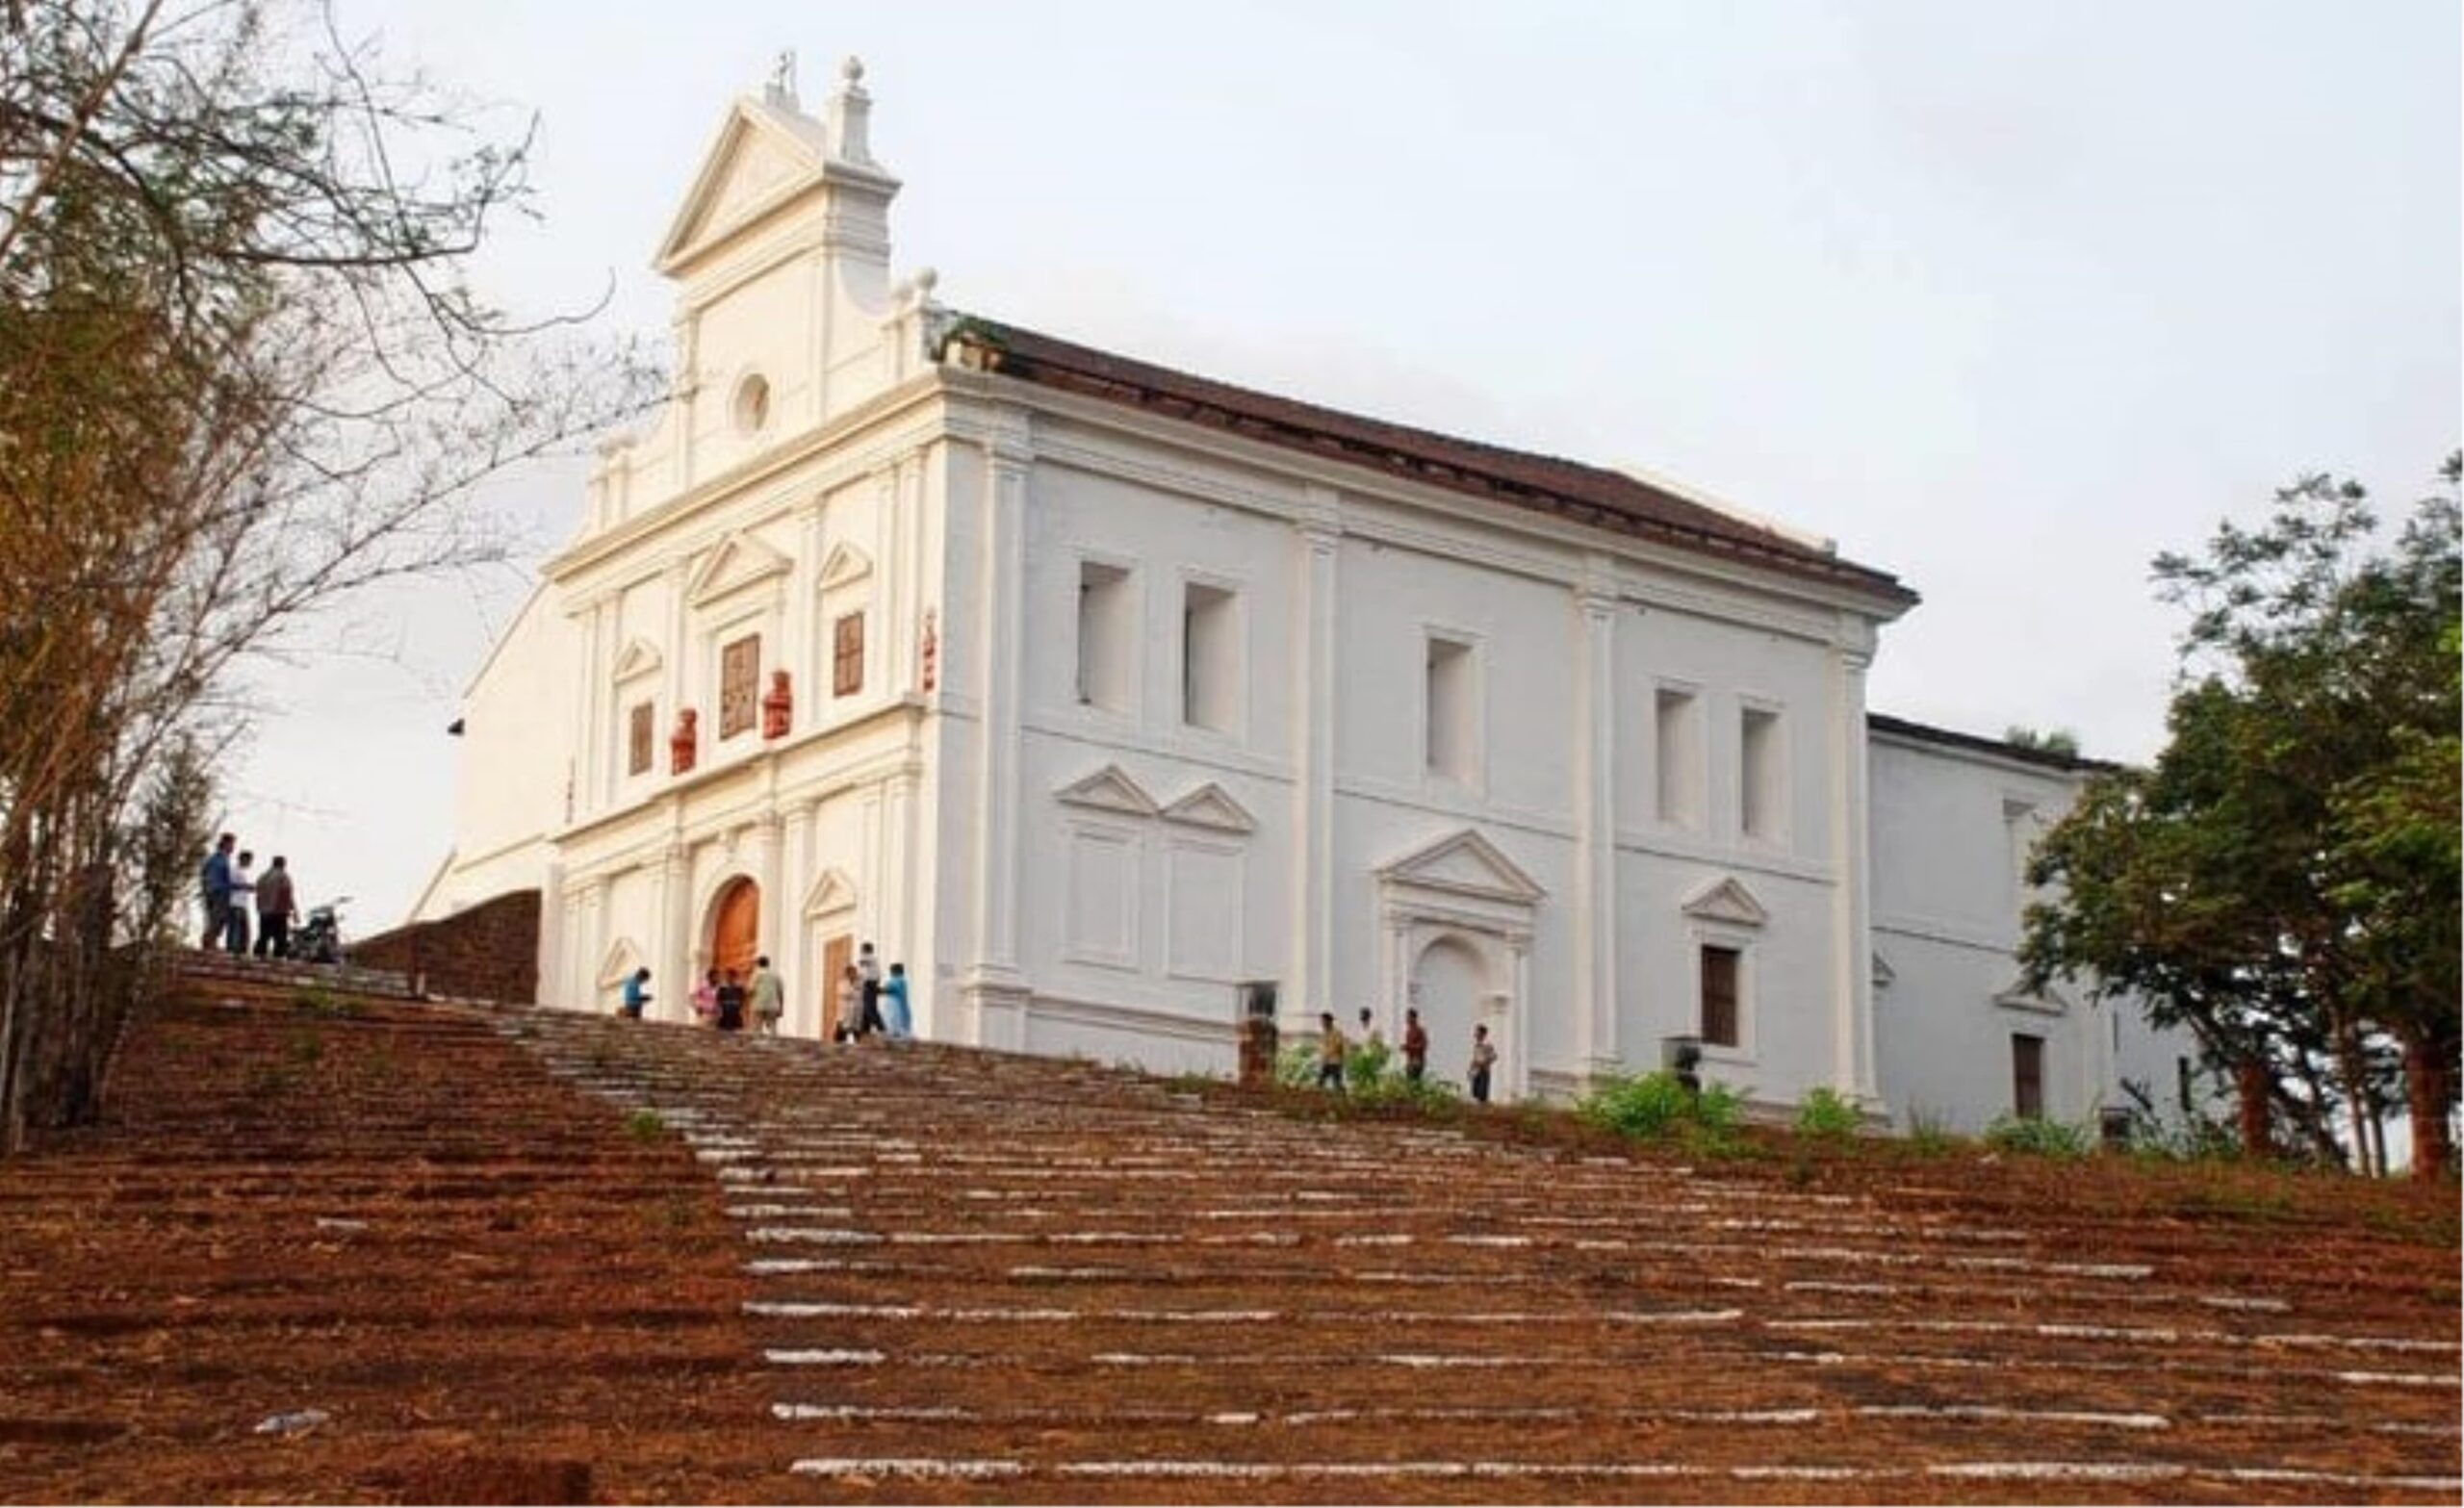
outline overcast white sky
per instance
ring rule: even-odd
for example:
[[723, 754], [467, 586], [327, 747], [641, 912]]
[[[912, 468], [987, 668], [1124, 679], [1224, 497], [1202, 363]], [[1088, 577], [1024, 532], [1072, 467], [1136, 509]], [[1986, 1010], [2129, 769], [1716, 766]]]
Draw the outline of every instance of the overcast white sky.
[[[930, 4], [900, 0], [629, 7], [513, 0], [339, 0], [345, 24], [456, 86], [539, 113], [541, 218], [491, 250], [488, 283], [518, 309], [571, 305], [612, 284], [609, 331], [663, 332], [668, 294], [647, 264], [728, 103], [793, 47], [809, 106], [852, 51], [867, 63], [875, 152], [907, 185], [892, 217], [899, 268], [937, 267], [945, 302], [1226, 379], [1539, 451], [1651, 468], [1838, 540], [1845, 554], [1899, 573], [1926, 601], [1886, 635], [1870, 682], [1874, 708], [1991, 734], [2014, 723], [2075, 728], [2092, 754], [2140, 759], [2160, 745], [2175, 619], [2148, 597], [2145, 565], [2308, 468], [2353, 473], [2391, 501], [2418, 496], [2464, 425], [2459, 358], [2459, 9], [2450, 0], [2295, 3], [1656, 0], [1652, 3]], [[362, 933], [398, 918], [449, 847], [459, 745], [442, 729], [527, 581], [510, 573], [372, 601], [323, 638], [351, 647], [264, 677], [267, 716], [231, 766], [232, 822], [261, 853], [287, 852], [312, 896], [349, 891]], [[524, 476], [493, 499], [527, 525], [536, 558], [563, 542], [580, 508], [578, 469]]]

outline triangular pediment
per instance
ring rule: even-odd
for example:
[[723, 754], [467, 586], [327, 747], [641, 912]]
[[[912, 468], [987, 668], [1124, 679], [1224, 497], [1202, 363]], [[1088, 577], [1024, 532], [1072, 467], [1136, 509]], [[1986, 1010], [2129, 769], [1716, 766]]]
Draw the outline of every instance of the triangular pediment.
[[1547, 892], [1486, 837], [1467, 828], [1406, 854], [1383, 866], [1377, 873], [1388, 882], [1404, 883], [1466, 896], [1528, 905], [1544, 897]]
[[619, 985], [644, 964], [644, 960], [639, 951], [629, 938], [619, 938], [607, 951], [598, 970], [597, 982], [603, 988]]
[[629, 643], [618, 656], [612, 674], [614, 679], [621, 681], [654, 673], [662, 667], [663, 657], [655, 645], [644, 638], [635, 638]]
[[747, 96], [734, 102], [660, 246], [654, 265], [663, 273], [672, 273], [729, 240], [733, 231], [752, 223], [823, 183], [826, 153], [821, 125], [791, 110]]
[[1688, 895], [1681, 905], [1682, 913], [1693, 919], [1744, 927], [1762, 927], [1769, 919], [1767, 908], [1735, 878], [1722, 878], [1703, 885]]
[[804, 899], [803, 911], [807, 917], [826, 916], [853, 909], [857, 897], [854, 883], [841, 870], [831, 868], [824, 871], [809, 889]]
[[2023, 977], [2015, 978], [1994, 996], [1994, 1004], [2002, 1008], [2048, 1015], [2064, 1015], [2069, 1011], [2071, 1004], [2067, 997], [2048, 986], [2040, 989], [2031, 988]]
[[789, 568], [788, 557], [756, 538], [742, 533], [729, 536], [704, 559], [691, 577], [687, 589], [688, 600], [698, 607], [761, 582], [783, 575]]
[[1055, 793], [1055, 799], [1067, 805], [1133, 816], [1153, 816], [1159, 809], [1154, 800], [1116, 765], [1109, 764]]
[[1236, 833], [1255, 831], [1256, 822], [1252, 815], [1217, 783], [1209, 781], [1190, 791], [1164, 808], [1162, 814], [1167, 820], [1191, 826]]
[[825, 591], [853, 584], [870, 576], [874, 564], [866, 553], [853, 545], [840, 542], [830, 550], [823, 563], [818, 581], [819, 588]]

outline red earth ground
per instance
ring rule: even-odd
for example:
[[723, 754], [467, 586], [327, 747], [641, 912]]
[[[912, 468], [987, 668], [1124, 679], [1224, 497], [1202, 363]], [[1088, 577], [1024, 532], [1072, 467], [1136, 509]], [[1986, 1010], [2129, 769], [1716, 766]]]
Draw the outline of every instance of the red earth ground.
[[[1310, 1096], [1257, 1096], [1071, 1063], [905, 1044], [831, 1048], [552, 1012], [426, 1006], [206, 981], [141, 1019], [115, 1074], [111, 1119], [0, 1166], [0, 1492], [8, 1500], [806, 1501], [2456, 1501], [2459, 1324], [2455, 1192], [2256, 1169], [2059, 1163], [1760, 1140], [1745, 1156], [1695, 1162], [1612, 1143], [1558, 1118], [1504, 1110], [1428, 1119], [1332, 1116]], [[257, 1426], [307, 1409], [326, 1417], [288, 1434]]]

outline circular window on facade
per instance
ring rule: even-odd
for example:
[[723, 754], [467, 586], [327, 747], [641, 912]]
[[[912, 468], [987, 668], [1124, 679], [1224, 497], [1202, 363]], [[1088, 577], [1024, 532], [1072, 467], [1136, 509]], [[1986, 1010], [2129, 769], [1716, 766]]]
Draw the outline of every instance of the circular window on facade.
[[735, 426], [741, 433], [752, 434], [765, 427], [770, 412], [770, 388], [765, 378], [757, 373], [745, 376], [736, 387], [732, 403], [732, 416]]

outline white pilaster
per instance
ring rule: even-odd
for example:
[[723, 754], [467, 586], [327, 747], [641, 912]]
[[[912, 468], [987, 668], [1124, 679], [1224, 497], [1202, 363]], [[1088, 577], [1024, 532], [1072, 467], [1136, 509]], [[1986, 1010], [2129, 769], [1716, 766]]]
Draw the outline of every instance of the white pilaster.
[[1296, 712], [1295, 733], [1296, 830], [1294, 843], [1289, 988], [1295, 1005], [1313, 1010], [1332, 1008], [1332, 930], [1336, 594], [1339, 584], [1340, 525], [1336, 494], [1314, 486], [1307, 494], [1309, 516], [1298, 530], [1299, 619]]
[[757, 954], [770, 956], [775, 967], [783, 969], [791, 957], [786, 951], [785, 919], [789, 913], [785, 894], [784, 832], [782, 815], [775, 807], [765, 807], [755, 823], [756, 859], [759, 889], [758, 902], [759, 913]]
[[962, 985], [976, 1045], [1014, 1049], [1023, 1046], [1026, 987], [1017, 968], [1016, 933], [1024, 632], [1024, 535], [1032, 453], [1022, 423], [1015, 421], [988, 446], [980, 568], [982, 705], [978, 785], [974, 811], [979, 857], [975, 878], [973, 962]]
[[[819, 575], [826, 550], [822, 505], [817, 498], [798, 510], [795, 523], [796, 557], [789, 576], [786, 643], [770, 652], [770, 664], [790, 670], [794, 710], [791, 717], [790, 737], [800, 737], [820, 724], [827, 707], [828, 650], [817, 599]], [[761, 688], [765, 696], [768, 690], [766, 674]]]
[[877, 502], [872, 555], [875, 562], [870, 620], [866, 626], [867, 693], [903, 694], [911, 685], [907, 667], [912, 651], [909, 632], [903, 524], [907, 505], [908, 479], [913, 468], [912, 457], [903, 457], [876, 473]]
[[[1578, 1021], [1576, 1037], [1584, 1074], [1608, 1072], [1619, 1062], [1618, 1017], [1615, 766], [1615, 599], [1605, 585], [1606, 561], [1586, 562], [1586, 582], [1578, 594], [1578, 669], [1575, 697], [1578, 781], [1578, 862], [1575, 900]], [[1525, 1085], [1524, 1071], [1516, 1070], [1515, 1083]]]
[[912, 883], [917, 776], [911, 769], [902, 768], [886, 781], [883, 813], [882, 896], [875, 908], [878, 942], [886, 965], [890, 961], [906, 962], [912, 977], [920, 966], [913, 955], [915, 937], [913, 887]]
[[656, 1001], [652, 1013], [657, 1020], [688, 1020], [689, 992], [700, 971], [694, 950], [691, 883], [691, 850], [680, 841], [672, 842], [661, 856], [658, 874], [662, 933], [659, 949], [664, 956], [653, 965], [660, 984], [654, 986]]
[[536, 941], [534, 1005], [569, 1004], [562, 997], [562, 959], [569, 946], [563, 864], [552, 856], [545, 865], [540, 894], [538, 933]]
[[1505, 1077], [1509, 1097], [1516, 1100], [1529, 1099], [1531, 1092], [1530, 1012], [1528, 1000], [1530, 937], [1519, 934], [1508, 938], [1512, 996], [1508, 1009], [1509, 1028], [1505, 1051], [1511, 1054]]
[[1868, 634], [1854, 644], [1834, 648], [1831, 695], [1833, 720], [1832, 848], [1836, 874], [1834, 885], [1834, 1084], [1842, 1093], [1870, 1098], [1875, 1093], [1869, 903], [1869, 835], [1865, 674], [1870, 658]]
[[[663, 720], [654, 726], [654, 767], [663, 775], [668, 771], [668, 741], [694, 682], [688, 672], [695, 649], [687, 642], [689, 561], [679, 559], [670, 564], [665, 573], [667, 596], [667, 639], [661, 672], [663, 686]], [[698, 708], [701, 733], [701, 752], [706, 753], [715, 735], [716, 718], [712, 708]]]

